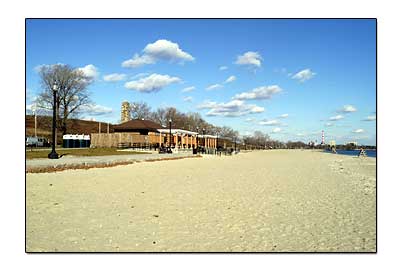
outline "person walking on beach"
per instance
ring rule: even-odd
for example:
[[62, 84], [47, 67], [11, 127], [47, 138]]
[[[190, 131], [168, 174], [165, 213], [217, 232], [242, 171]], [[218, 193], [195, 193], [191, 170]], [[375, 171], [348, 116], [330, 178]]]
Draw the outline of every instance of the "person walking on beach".
[[361, 148], [359, 153], [358, 156], [358, 157], [362, 157], [360, 156], [365, 157], [367, 156], [367, 155], [364, 149], [365, 148]]

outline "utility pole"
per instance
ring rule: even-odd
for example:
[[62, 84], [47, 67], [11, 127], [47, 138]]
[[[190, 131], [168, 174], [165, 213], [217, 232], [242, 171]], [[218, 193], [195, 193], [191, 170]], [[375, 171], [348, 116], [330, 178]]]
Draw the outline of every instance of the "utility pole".
[[37, 118], [36, 109], [33, 110], [34, 118], [35, 128], [34, 126], [35, 137], [37, 137]]

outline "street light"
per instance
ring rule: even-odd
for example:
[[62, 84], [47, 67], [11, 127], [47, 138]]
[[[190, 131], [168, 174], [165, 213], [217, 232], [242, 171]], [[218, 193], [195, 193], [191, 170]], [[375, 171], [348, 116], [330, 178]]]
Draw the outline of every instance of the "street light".
[[198, 132], [196, 139], [196, 147], [198, 151], [199, 137], [199, 128], [197, 125], [196, 130], [197, 128], [197, 134]]
[[51, 159], [58, 159], [59, 157], [55, 150], [56, 140], [55, 129], [56, 131], [56, 99], [58, 88], [59, 88], [56, 82], [55, 81], [52, 87], [53, 95], [53, 113], [52, 132], [52, 151], [48, 154], [48, 158]]
[[234, 148], [235, 154], [236, 152], [236, 145], [237, 139], [238, 138], [234, 137], [234, 146], [235, 144]]
[[169, 147], [171, 148], [172, 145], [170, 144], [172, 143], [171, 140], [171, 127], [172, 121], [173, 120], [169, 119], [169, 130], [170, 128], [169, 132], [170, 130], [169, 135]]
[[217, 155], [218, 147], [218, 131], [216, 134], [216, 153]]
[[205, 136], [205, 128], [203, 128], [202, 131], [203, 132], [202, 137], [204, 141], [204, 151], [203, 149], [204, 153], [206, 153], [206, 149], [207, 147], [205, 138], [204, 134]]

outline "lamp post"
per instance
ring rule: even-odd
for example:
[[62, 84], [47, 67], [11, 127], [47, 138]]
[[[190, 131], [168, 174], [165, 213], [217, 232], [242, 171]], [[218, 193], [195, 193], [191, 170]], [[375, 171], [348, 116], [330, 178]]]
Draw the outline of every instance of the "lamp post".
[[216, 134], [216, 153], [217, 155], [218, 147], [218, 131]]
[[234, 139], [234, 150], [236, 154], [236, 140], [237, 140], [235, 136]]
[[172, 143], [171, 140], [171, 127], [172, 121], [173, 120], [169, 119], [169, 147], [171, 148], [172, 145], [170, 144]]
[[203, 149], [204, 153], [206, 153], [206, 149], [207, 147], [205, 138], [204, 134], [205, 136], [205, 128], [203, 128], [202, 131], [202, 137], [204, 141], [204, 151]]
[[196, 147], [198, 151], [199, 137], [199, 127], [198, 126], [196, 127], [198, 135], [197, 133], [196, 137]]
[[53, 113], [52, 132], [52, 151], [48, 154], [48, 158], [51, 159], [57, 159], [59, 158], [58, 155], [55, 150], [56, 140], [56, 99], [58, 88], [58, 86], [55, 82], [52, 87], [53, 95]]

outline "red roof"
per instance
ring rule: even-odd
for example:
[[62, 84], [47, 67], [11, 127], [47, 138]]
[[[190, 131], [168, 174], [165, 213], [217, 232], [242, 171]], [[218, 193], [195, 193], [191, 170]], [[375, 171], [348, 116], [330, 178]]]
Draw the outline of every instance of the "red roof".
[[120, 124], [118, 125], [114, 125], [113, 127], [115, 131], [132, 130], [142, 130], [157, 131], [157, 129], [165, 128], [159, 124], [155, 122], [148, 120], [135, 119]]

